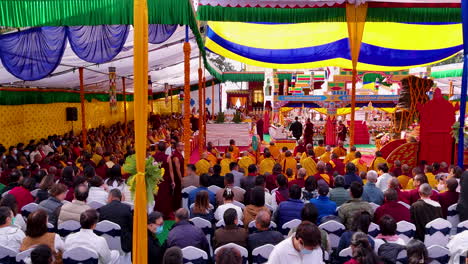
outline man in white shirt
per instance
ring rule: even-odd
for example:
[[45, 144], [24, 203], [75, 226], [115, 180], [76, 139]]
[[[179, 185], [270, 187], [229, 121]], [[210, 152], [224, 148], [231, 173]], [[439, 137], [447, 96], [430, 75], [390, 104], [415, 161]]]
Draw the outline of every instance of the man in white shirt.
[[9, 207], [2, 206], [0, 209], [0, 245], [10, 248], [16, 251], [18, 251], [25, 236], [24, 232], [16, 226], [12, 225], [13, 213]]
[[93, 201], [95, 201], [103, 204], [103, 205], [107, 203], [108, 197], [108, 193], [105, 188], [106, 188], [106, 186], [103, 181], [101, 177], [97, 176], [93, 176], [89, 181], [90, 186], [87, 201], [88, 204]]
[[380, 176], [378, 178], [376, 185], [382, 192], [385, 192], [388, 188], [389, 181], [393, 178], [388, 172], [389, 170], [388, 165], [385, 163], [380, 163], [378, 166]]
[[320, 246], [321, 244], [321, 233], [316, 225], [307, 221], [304, 221], [299, 225], [295, 234], [276, 245], [269, 257], [268, 264], [306, 264], [310, 263], [319, 264], [323, 263], [323, 252]]
[[99, 259], [99, 264], [114, 264], [118, 263], [119, 256], [119, 252], [116, 250], [110, 250], [105, 238], [96, 235], [93, 231], [95, 228], [98, 221], [98, 212], [94, 209], [89, 209], [81, 214], [80, 218], [81, 230], [78, 232], [70, 235], [66, 238], [65, 243], [65, 251], [77, 247], [84, 247], [91, 250], [95, 251], [98, 255]]

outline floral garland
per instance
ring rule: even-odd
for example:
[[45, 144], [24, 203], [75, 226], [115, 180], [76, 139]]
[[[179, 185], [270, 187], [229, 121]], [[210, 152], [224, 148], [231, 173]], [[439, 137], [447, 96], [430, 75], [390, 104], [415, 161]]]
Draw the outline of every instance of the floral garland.
[[[163, 181], [164, 169], [165, 168], [161, 168], [160, 163], [155, 162], [153, 157], [151, 157], [146, 159], [145, 166], [145, 178], [147, 199], [148, 205], [154, 201], [154, 195], [156, 195], [159, 189], [158, 185]], [[136, 189], [136, 184], [135, 177], [137, 173], [136, 162], [136, 154], [128, 156], [123, 166], [124, 170], [132, 175], [128, 179], [127, 183], [130, 187], [131, 195], [133, 200], [135, 195]]]

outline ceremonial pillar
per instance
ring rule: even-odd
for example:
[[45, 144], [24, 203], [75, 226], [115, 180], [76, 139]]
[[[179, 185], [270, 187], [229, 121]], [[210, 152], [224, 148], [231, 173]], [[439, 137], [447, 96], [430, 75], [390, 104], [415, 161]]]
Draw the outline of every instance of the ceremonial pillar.
[[86, 123], [85, 108], [84, 99], [85, 101], [84, 94], [84, 84], [83, 67], [80, 67], [79, 70], [80, 90], [81, 113], [82, 125], [82, 133], [81, 131], [82, 137], [83, 147], [86, 147], [87, 143], [87, 136]]
[[202, 130], [203, 116], [202, 112], [203, 108], [203, 101], [202, 103], [203, 96], [202, 92], [203, 94], [202, 88], [203, 90], [202, 75], [203, 74], [202, 70], [201, 53], [199, 56], [199, 62], [198, 75], [199, 81], [198, 79], [198, 84], [199, 110], [198, 126], [199, 134], [198, 132], [199, 138], [199, 142], [198, 147], [200, 158], [202, 154], [204, 146], [202, 143]]
[[124, 108], [124, 121], [125, 133], [126, 135], [128, 131], [127, 126], [127, 107], [126, 92], [126, 88], [125, 77], [122, 77], [123, 96]]
[[352, 80], [351, 103], [350, 145], [350, 147], [354, 146], [355, 138], [355, 118], [356, 96], [357, 68], [357, 64], [359, 57], [360, 50], [364, 28], [367, 12], [367, 3], [362, 5], [346, 4], [346, 11], [348, 31], [350, 45], [350, 49], [352, 61]]
[[464, 143], [465, 121], [466, 103], [468, 80], [468, 4], [467, 0], [462, 0], [461, 3], [462, 23], [463, 27], [463, 35], [464, 59], [464, 63], [462, 79], [461, 95], [460, 102], [459, 130], [458, 137], [458, 145], [457, 162], [459, 167], [463, 168], [464, 158]]
[[169, 90], [169, 94], [171, 102], [170, 100], [171, 111], [171, 115], [173, 112], [173, 100], [172, 89], [172, 85], [170, 85]]
[[214, 99], [215, 94], [214, 92], [215, 86], [213, 82], [212, 83], [212, 111], [211, 115], [212, 113], [212, 117], [213, 121], [215, 119], [214, 116], [215, 116], [214, 109], [215, 97]]
[[[188, 41], [188, 32], [189, 28], [186, 25], [186, 33], [185, 40], [183, 48], [184, 56], [184, 107], [183, 130], [184, 155], [184, 169], [190, 161], [191, 153], [191, 149], [190, 140], [191, 136], [190, 131], [190, 98], [191, 100], [190, 91], [190, 57], [191, 47]], [[187, 173], [187, 170], [184, 171]]]
[[151, 75], [148, 75], [148, 95], [150, 107], [151, 114], [153, 114], [154, 113], [153, 98], [152, 84]]
[[206, 144], [206, 140], [205, 136], [206, 130], [206, 126], [205, 101], [206, 83], [206, 73], [204, 73], [202, 87], [203, 85], [202, 94], [203, 99], [202, 110], [202, 127], [201, 142], [203, 146], [203, 148]]
[[147, 77], [148, 71], [148, 19], [147, 0], [134, 0], [133, 20], [134, 28], [134, 102], [135, 136], [135, 145], [137, 174], [135, 177], [136, 185], [135, 189], [133, 224], [133, 237], [132, 252], [133, 264], [147, 264], [148, 262], [147, 212], [147, 193], [145, 179], [146, 147], [147, 134], [148, 90], [147, 91], [148, 81]]

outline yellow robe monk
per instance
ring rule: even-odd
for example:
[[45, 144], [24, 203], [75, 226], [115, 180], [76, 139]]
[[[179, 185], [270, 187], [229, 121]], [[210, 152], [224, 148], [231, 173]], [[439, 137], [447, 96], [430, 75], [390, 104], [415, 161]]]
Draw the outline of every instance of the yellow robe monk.
[[211, 167], [217, 164], [218, 162], [218, 161], [217, 157], [213, 154], [209, 152], [208, 152], [207, 156], [207, 160], [210, 162], [211, 166]]
[[259, 166], [261, 163], [265, 158], [265, 156], [264, 155], [260, 155], [258, 158], [257, 163]]
[[284, 173], [286, 173], [287, 168], [288, 169], [292, 169], [293, 173], [293, 175], [296, 175], [297, 169], [297, 161], [291, 156], [292, 157], [287, 157], [280, 163], [282, 167]]
[[411, 190], [414, 189], [413, 182], [413, 178], [411, 178], [408, 182], [405, 188], [403, 189], [407, 190]]
[[223, 159], [222, 159], [220, 163], [221, 167], [221, 176], [225, 176], [225, 174], [230, 172], [230, 166], [229, 166], [231, 162], [234, 162], [232, 161], [234, 160], [225, 158]]
[[210, 166], [211, 168], [211, 163], [206, 159], [202, 159], [195, 163], [196, 170], [196, 174], [199, 175], [200, 175], [208, 173]]
[[98, 155], [99, 154], [94, 153], [91, 159], [97, 166], [102, 159], [102, 156]]
[[347, 150], [344, 148], [340, 146], [335, 147], [332, 151], [332, 153], [336, 154], [337, 155], [339, 156], [337, 157], [345, 157], [347, 153]]
[[278, 163], [281, 164], [282, 164], [282, 163], [286, 157], [285, 156], [285, 152], [281, 152], [279, 158], [278, 159]]
[[322, 146], [317, 146], [314, 148], [314, 152], [316, 157], [320, 157], [322, 155], [326, 152], [326, 148]]
[[397, 176], [399, 177], [397, 178], [399, 182], [403, 189], [407, 189], [407, 186], [409, 182], [412, 179], [408, 176], [404, 175], [399, 175], [401, 176]]
[[255, 164], [253, 160], [248, 156], [243, 156], [238, 162], [239, 167], [243, 169], [244, 169], [244, 175], [246, 176], [248, 173], [248, 167], [253, 164]]
[[320, 161], [322, 161], [326, 163], [328, 163], [331, 159], [331, 154], [330, 152], [327, 152], [323, 153], [320, 157]]
[[230, 145], [233, 147], [233, 152], [231, 154], [233, 160], [237, 160], [238, 159], [240, 155], [240, 151], [238, 147], [234, 145]]
[[356, 167], [359, 173], [363, 172], [367, 172], [368, 170], [366, 163], [361, 159], [360, 158], [358, 159], [354, 159], [352, 162]]
[[306, 152], [302, 153], [302, 154], [300, 158], [300, 162], [301, 162], [308, 157], [308, 156], [307, 152]]
[[351, 152], [347, 154], [344, 160], [344, 163], [347, 164], [348, 162], [352, 162], [355, 158], [355, 151], [351, 151]]
[[438, 184], [438, 181], [436, 179], [434, 174], [430, 172], [429, 172], [425, 174], [428, 180], [428, 184], [433, 188], [436, 188]]
[[280, 148], [279, 148], [275, 145], [272, 146], [270, 145], [269, 149], [272, 156], [275, 160], [278, 160], [280, 157], [281, 151], [280, 153]]
[[273, 158], [269, 157], [271, 158], [266, 158], [261, 161], [259, 167], [259, 173], [263, 175], [267, 172], [271, 174], [274, 166], [276, 163], [276, 162]]
[[373, 170], [378, 171], [378, 165], [382, 163], [384, 163], [388, 165], [387, 161], [382, 157], [376, 157], [373, 161], [370, 167]]
[[306, 169], [306, 178], [310, 176], [312, 176], [318, 173], [317, 166], [316, 162], [315, 161], [312, 157], [308, 157], [300, 161], [302, 167]]
[[256, 161], [256, 156], [253, 154], [249, 152], [248, 155], [250, 158], [254, 163], [254, 164], [258, 163]]

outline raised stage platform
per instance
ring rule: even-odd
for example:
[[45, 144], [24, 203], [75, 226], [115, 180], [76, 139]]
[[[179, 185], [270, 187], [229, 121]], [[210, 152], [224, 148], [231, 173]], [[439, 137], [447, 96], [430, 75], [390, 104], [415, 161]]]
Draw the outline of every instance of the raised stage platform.
[[251, 127], [251, 123], [238, 123], [240, 124], [232, 123], [224, 123], [222, 124], [207, 124], [206, 131], [207, 142], [212, 142], [216, 146], [229, 146], [229, 139], [234, 139], [237, 146], [249, 146], [251, 143], [251, 138], [250, 133]]

